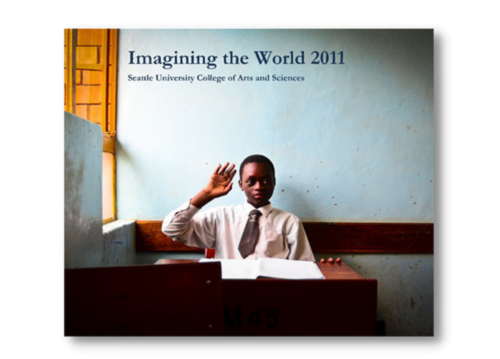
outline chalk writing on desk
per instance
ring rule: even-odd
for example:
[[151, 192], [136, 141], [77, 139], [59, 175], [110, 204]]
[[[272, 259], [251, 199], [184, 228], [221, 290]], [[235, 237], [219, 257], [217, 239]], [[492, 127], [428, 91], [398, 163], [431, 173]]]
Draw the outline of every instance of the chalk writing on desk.
[[[224, 305], [224, 319], [229, 328], [242, 328], [242, 325], [254, 325], [258, 327], [262, 325], [271, 328], [278, 326], [278, 314], [279, 310], [276, 308], [268, 308], [261, 311], [260, 309], [250, 312], [250, 314], [244, 313], [241, 306], [236, 306], [233, 312], [231, 313], [228, 307]], [[243, 323], [243, 318], [245, 320]]]

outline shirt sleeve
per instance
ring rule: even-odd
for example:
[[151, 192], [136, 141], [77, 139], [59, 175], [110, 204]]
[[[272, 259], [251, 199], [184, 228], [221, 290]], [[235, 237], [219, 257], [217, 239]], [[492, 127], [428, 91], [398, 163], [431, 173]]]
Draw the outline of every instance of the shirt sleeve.
[[202, 213], [198, 213], [199, 209], [193, 205], [188, 201], [168, 214], [165, 218], [162, 225], [162, 232], [171, 238], [175, 241], [181, 241], [189, 246], [203, 248], [215, 248], [216, 216], [213, 211], [209, 211]]
[[290, 248], [289, 259], [296, 260], [315, 261], [315, 259], [311, 248], [306, 234], [301, 221], [297, 218], [295, 223], [293, 223], [293, 226], [287, 236], [287, 240]]

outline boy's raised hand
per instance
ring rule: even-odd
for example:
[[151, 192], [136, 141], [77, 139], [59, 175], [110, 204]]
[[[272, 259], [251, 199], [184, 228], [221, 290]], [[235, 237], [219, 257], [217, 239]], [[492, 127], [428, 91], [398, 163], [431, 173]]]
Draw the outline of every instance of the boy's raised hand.
[[223, 196], [227, 194], [232, 188], [232, 180], [236, 172], [234, 163], [230, 167], [228, 162], [223, 167], [220, 163], [218, 166], [210, 177], [209, 181], [203, 190], [199, 192], [196, 196], [191, 199], [190, 203], [196, 207], [201, 208], [215, 198]]
[[232, 180], [236, 172], [234, 163], [230, 167], [228, 161], [223, 167], [220, 163], [211, 176], [204, 190], [210, 197], [215, 198], [223, 196], [227, 194], [232, 188]]

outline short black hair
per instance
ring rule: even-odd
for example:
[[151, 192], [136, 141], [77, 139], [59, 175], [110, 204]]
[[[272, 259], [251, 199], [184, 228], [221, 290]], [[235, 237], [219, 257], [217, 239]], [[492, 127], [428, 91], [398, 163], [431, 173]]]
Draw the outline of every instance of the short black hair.
[[244, 166], [249, 163], [263, 163], [269, 165], [272, 171], [273, 177], [274, 179], [275, 177], [275, 171], [273, 163], [266, 157], [262, 155], [257, 154], [255, 155], [251, 155], [244, 159], [240, 166], [240, 180], [241, 178]]

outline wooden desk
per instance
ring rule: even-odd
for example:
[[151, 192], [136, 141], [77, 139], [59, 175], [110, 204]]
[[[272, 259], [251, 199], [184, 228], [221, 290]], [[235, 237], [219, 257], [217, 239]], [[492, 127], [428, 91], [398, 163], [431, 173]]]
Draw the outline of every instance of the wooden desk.
[[135, 266], [70, 269], [65, 270], [65, 336], [202, 336], [223, 335], [223, 324], [221, 274], [220, 263], [211, 263], [205, 265], [189, 262], [185, 262], [174, 266], [140, 265]]
[[[325, 277], [325, 280], [285, 280], [264, 278], [255, 280], [222, 280], [222, 302], [224, 317], [223, 334], [229, 336], [363, 336], [376, 334], [377, 281], [364, 278], [344, 263], [318, 263], [319, 268]], [[176, 265], [187, 261], [160, 259], [156, 264]]]
[[219, 262], [198, 263], [192, 260], [159, 260], [156, 265], [71, 269], [65, 270], [65, 336], [298, 336], [319, 336], [376, 335], [377, 280], [365, 279], [345, 264], [317, 264], [327, 280], [285, 280], [275, 279], [239, 280], [221, 280], [221, 267]]

